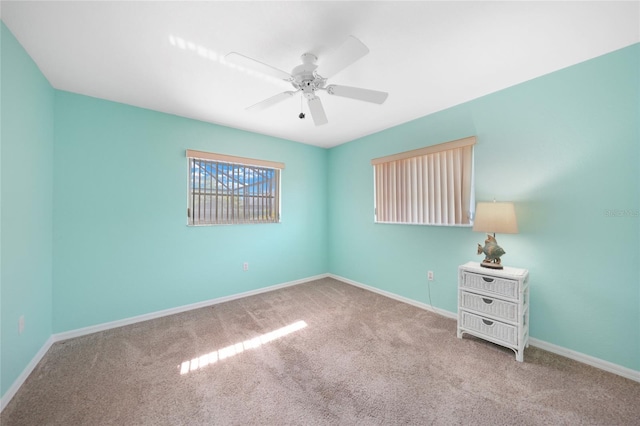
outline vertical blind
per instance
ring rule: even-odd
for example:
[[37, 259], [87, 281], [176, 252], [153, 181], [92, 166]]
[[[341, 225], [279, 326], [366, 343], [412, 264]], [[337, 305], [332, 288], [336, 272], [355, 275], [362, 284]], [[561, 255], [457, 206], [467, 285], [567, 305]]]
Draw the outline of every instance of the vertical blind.
[[187, 213], [190, 225], [236, 224], [243, 223], [267, 223], [280, 222], [280, 170], [284, 168], [284, 164], [204, 152], [187, 150], [189, 169], [189, 195]]
[[371, 160], [374, 169], [375, 201], [375, 222], [439, 225], [470, 225], [473, 205], [472, 201], [473, 169], [473, 145], [477, 142], [475, 137], [467, 138]]

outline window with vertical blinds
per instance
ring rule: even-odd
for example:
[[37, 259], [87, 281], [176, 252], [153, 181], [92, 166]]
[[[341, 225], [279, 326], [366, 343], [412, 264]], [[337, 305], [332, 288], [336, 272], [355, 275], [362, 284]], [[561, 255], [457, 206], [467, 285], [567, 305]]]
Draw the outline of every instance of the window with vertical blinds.
[[371, 161], [374, 168], [375, 221], [382, 223], [394, 223], [457, 226], [468, 226], [472, 224], [473, 210], [473, 146], [476, 142], [475, 136], [467, 138], [375, 159]]
[[280, 221], [280, 173], [285, 165], [280, 163], [191, 150], [187, 150], [189, 180], [187, 213], [189, 225], [241, 224], [246, 223], [276, 223]]

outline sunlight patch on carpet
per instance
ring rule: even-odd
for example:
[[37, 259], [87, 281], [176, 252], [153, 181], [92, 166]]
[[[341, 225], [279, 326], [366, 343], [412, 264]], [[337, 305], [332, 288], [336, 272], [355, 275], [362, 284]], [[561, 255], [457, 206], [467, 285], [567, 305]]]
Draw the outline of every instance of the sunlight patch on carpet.
[[178, 366], [181, 375], [194, 371], [215, 363], [218, 361], [234, 356], [247, 350], [257, 348], [267, 343], [307, 327], [307, 323], [301, 320], [281, 328], [269, 332], [248, 340], [231, 345], [183, 362]]

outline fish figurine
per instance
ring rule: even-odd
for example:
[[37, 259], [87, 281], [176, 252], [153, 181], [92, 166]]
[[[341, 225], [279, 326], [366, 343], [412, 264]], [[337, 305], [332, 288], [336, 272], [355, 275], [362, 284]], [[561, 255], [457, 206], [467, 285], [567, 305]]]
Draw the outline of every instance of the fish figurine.
[[482, 254], [484, 252], [485, 258], [481, 264], [483, 266], [492, 268], [497, 269], [502, 269], [500, 257], [506, 253], [497, 243], [496, 238], [488, 234], [484, 247], [478, 244], [477, 254]]

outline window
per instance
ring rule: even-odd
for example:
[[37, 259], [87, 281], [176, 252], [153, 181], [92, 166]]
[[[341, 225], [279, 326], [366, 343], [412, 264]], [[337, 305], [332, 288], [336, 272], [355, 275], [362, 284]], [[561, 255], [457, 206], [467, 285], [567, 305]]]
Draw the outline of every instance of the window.
[[381, 223], [398, 223], [457, 226], [471, 226], [474, 205], [473, 198], [473, 146], [476, 142], [475, 136], [454, 141], [371, 160], [374, 170], [374, 193], [375, 221]]
[[237, 224], [244, 223], [277, 223], [280, 219], [280, 171], [285, 168], [283, 163], [279, 163], [190, 150], [187, 151], [189, 178], [189, 192], [187, 213], [189, 225]]

